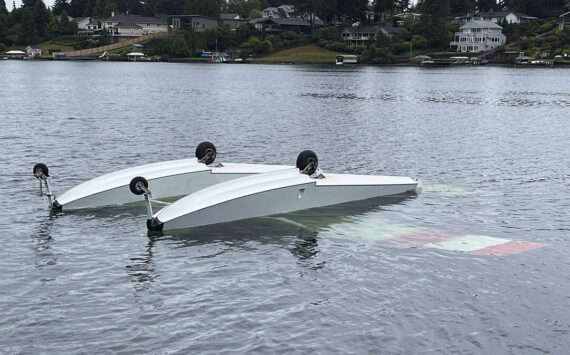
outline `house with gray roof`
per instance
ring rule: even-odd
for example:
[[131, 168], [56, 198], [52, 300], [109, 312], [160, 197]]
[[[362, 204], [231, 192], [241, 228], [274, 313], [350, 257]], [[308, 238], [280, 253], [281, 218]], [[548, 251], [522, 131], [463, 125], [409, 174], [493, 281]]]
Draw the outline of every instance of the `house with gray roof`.
[[239, 14], [233, 13], [223, 13], [219, 15], [218, 25], [221, 26], [227, 25], [232, 29], [237, 29], [244, 21], [241, 19]]
[[537, 17], [530, 16], [523, 13], [515, 12], [507, 10], [499, 11], [481, 12], [455, 17], [451, 22], [455, 24], [465, 24], [472, 20], [480, 20], [487, 21], [495, 23], [506, 21], [508, 23], [522, 23], [537, 20]]
[[276, 19], [289, 18], [294, 17], [295, 12], [295, 8], [294, 5], [282, 5], [278, 7], [269, 7], [263, 10], [261, 14], [262, 19], [263, 18], [271, 18]]
[[260, 18], [249, 21], [254, 25], [256, 29], [263, 30], [268, 33], [273, 34], [277, 34], [281, 33], [285, 31], [291, 31], [299, 33], [309, 33], [312, 27], [311, 23], [301, 18]]
[[173, 16], [170, 16], [172, 23], [173, 28], [182, 30], [198, 32], [202, 32], [208, 29], [215, 28], [218, 26], [218, 19], [200, 15], [177, 15]]
[[455, 32], [453, 39], [450, 43], [450, 47], [458, 52], [468, 52], [477, 53], [491, 50], [506, 43], [506, 37], [502, 32], [502, 27], [495, 23], [489, 21], [477, 20], [472, 20], [460, 27], [460, 32]]
[[118, 42], [132, 38], [159, 32], [167, 32], [169, 27], [165, 19], [135, 15], [120, 14], [116, 15], [112, 14], [112, 17], [99, 20], [100, 28], [107, 31], [112, 38], [113, 42]]

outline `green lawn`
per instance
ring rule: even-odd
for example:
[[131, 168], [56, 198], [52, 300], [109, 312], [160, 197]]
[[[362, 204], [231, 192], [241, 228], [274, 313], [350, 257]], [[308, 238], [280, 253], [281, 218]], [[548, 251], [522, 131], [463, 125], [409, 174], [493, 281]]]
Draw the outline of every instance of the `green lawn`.
[[323, 49], [313, 44], [311, 44], [280, 51], [264, 57], [254, 58], [253, 62], [266, 63], [304, 63], [319, 64], [324, 63], [331, 64], [335, 64], [335, 57], [341, 53], [339, 53]]

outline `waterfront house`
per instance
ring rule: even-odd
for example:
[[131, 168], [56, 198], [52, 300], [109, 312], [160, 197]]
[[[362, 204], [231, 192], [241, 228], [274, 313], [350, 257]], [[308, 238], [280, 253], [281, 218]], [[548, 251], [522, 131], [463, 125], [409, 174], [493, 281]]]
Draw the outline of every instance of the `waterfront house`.
[[77, 23], [78, 33], [78, 34], [83, 35], [92, 35], [99, 30], [99, 25], [98, 21], [90, 17], [82, 17], [80, 18], [76, 18], [72, 20], [72, 21]]
[[91, 18], [89, 17], [77, 17], [79, 18], [75, 18], [71, 19], [71, 21], [77, 23], [77, 26], [79, 30], [85, 29], [90, 22], [91, 22]]
[[453, 39], [450, 43], [450, 47], [458, 52], [468, 52], [477, 53], [491, 50], [506, 43], [506, 36], [502, 32], [502, 27], [495, 23], [487, 21], [477, 20], [471, 20], [470, 22], [460, 27], [460, 32], [456, 32], [453, 37]]
[[42, 53], [41, 49], [39, 47], [29, 46], [26, 49], [26, 53], [28, 57], [40, 57]]
[[261, 12], [261, 17], [264, 18], [269, 18], [278, 19], [289, 18], [294, 17], [295, 9], [294, 5], [282, 5], [278, 7], [269, 7], [265, 9]]
[[174, 29], [178, 29], [197, 32], [202, 32], [208, 29], [216, 28], [218, 25], [218, 20], [214, 18], [209, 17], [200, 15], [176, 15], [170, 17], [172, 21], [172, 25]]
[[267, 33], [273, 34], [277, 34], [281, 33], [285, 31], [292, 31], [298, 33], [310, 33], [311, 29], [311, 23], [301, 18], [258, 18], [250, 21], [256, 29], [265, 31]]
[[243, 22], [239, 14], [232, 14], [224, 13], [219, 15], [218, 25], [221, 26], [227, 25], [232, 29], [237, 29]]
[[450, 21], [455, 24], [465, 24], [472, 20], [481, 20], [496, 23], [505, 21], [508, 23], [522, 23], [537, 20], [537, 17], [530, 16], [523, 13], [515, 12], [507, 10], [503, 11], [499, 11], [481, 12], [456, 17]]
[[399, 26], [403, 26], [408, 18], [411, 18], [417, 21], [419, 21], [421, 14], [417, 13], [413, 13], [409, 12], [410, 13], [402, 13], [393, 15], [393, 18], [396, 19], [397, 22]]
[[341, 39], [349, 45], [354, 46], [366, 46], [370, 40], [376, 40], [376, 34], [378, 29], [374, 27], [360, 27], [356, 28], [350, 27], [346, 27], [341, 33]]
[[113, 12], [111, 18], [108, 18], [99, 20], [100, 28], [107, 31], [111, 37], [113, 42], [118, 42], [132, 38], [159, 32], [167, 32], [169, 27], [165, 19], [135, 15], [126, 15], [120, 14], [115, 16]]

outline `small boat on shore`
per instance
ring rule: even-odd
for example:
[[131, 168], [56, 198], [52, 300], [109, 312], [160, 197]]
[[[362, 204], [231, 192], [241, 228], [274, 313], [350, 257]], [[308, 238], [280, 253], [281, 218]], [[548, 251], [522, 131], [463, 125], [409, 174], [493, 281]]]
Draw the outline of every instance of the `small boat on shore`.
[[335, 57], [335, 63], [336, 65], [351, 64], [357, 64], [358, 62], [358, 57], [355, 55], [339, 55]]
[[[152, 231], [161, 231], [188, 228], [284, 213], [389, 195], [396, 195], [414, 191], [418, 188], [419, 180], [408, 177], [337, 174], [324, 174], [318, 167], [317, 155], [311, 151], [302, 151], [297, 158], [297, 167], [263, 173], [217, 184], [195, 192], [167, 206], [155, 214], [149, 214], [146, 227]], [[148, 211], [153, 211], [149, 205]]]
[[[214, 184], [254, 174], [290, 169], [292, 166], [234, 163], [221, 163], [210, 166], [216, 158], [216, 148], [211, 142], [202, 142], [196, 148], [195, 159], [191, 158], [153, 163], [125, 169], [98, 177], [80, 184], [68, 190], [56, 198], [52, 191], [48, 167], [42, 163], [36, 164], [33, 169], [34, 176], [40, 181], [40, 194], [48, 199], [48, 206], [54, 212], [125, 204], [142, 201], [141, 196], [134, 195], [133, 191], [141, 195], [148, 189], [152, 189], [152, 194], [144, 197], [157, 199], [184, 196]], [[133, 177], [139, 177], [137, 181], [133, 181]], [[145, 179], [139, 178], [144, 175]]]

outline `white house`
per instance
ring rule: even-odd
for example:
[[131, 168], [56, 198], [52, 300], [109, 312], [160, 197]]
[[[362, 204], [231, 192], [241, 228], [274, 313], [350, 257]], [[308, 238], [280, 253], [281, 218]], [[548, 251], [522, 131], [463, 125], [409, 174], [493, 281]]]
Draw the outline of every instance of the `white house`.
[[41, 56], [42, 53], [40, 48], [38, 47], [29, 46], [26, 48], [26, 52], [29, 58], [30, 57], [37, 57]]
[[78, 30], [84, 30], [86, 29], [88, 24], [91, 22], [91, 18], [89, 17], [80, 17], [78, 18], [74, 18], [70, 21], [77, 23]]
[[525, 14], [506, 10], [507, 11], [493, 11], [482, 13], [478, 13], [470, 14], [454, 18], [451, 22], [458, 24], [465, 24], [472, 20], [481, 20], [496, 23], [504, 21], [508, 23], [519, 23], [532, 21], [537, 19], [537, 17], [530, 16]]
[[341, 37], [343, 41], [352, 46], [366, 46], [370, 40], [375, 40], [378, 29], [373, 27], [363, 28], [357, 28], [347, 27], [341, 32]]
[[478, 20], [472, 20], [460, 27], [460, 32], [455, 32], [453, 39], [450, 43], [450, 47], [458, 52], [470, 52], [477, 53], [491, 50], [506, 43], [506, 36], [502, 32], [502, 27], [493, 22]]

